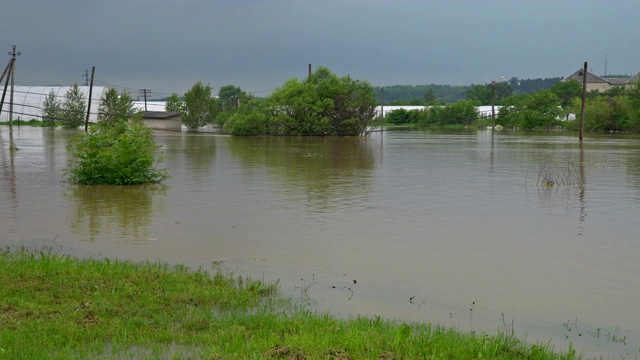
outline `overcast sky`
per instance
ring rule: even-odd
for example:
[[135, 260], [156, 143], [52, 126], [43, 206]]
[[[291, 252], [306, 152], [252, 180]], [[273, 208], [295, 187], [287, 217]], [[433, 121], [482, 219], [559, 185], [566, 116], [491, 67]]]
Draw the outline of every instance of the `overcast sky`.
[[95, 84], [131, 90], [135, 94], [144, 87], [161, 96], [186, 92], [197, 80], [210, 85], [216, 90], [231, 83], [262, 97], [291, 77], [306, 78], [309, 64], [328, 67], [334, 73], [368, 81], [374, 86], [433, 84], [467, 85], [488, 83], [501, 77], [538, 78], [570, 75], [587, 61], [592, 72], [604, 76], [606, 55], [608, 74], [634, 74], [640, 71], [640, 0], [432, 0], [428, 1], [390, 0], [225, 0], [1, 0], [0, 45], [5, 51], [0, 67], [6, 66], [13, 43], [21, 53], [16, 62], [16, 85], [83, 85], [85, 70], [96, 66]]

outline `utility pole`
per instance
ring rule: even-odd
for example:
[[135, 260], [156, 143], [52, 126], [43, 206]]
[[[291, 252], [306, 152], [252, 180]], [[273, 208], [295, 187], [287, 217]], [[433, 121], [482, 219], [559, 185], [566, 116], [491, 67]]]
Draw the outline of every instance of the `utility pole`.
[[308, 77], [310, 78], [312, 74], [312, 65], [310, 62], [308, 65]]
[[12, 63], [10, 72], [11, 82], [10, 103], [9, 120], [9, 124], [11, 130], [12, 124], [13, 113], [14, 93], [14, 86], [15, 68], [15, 64], [16, 56], [20, 56], [21, 52], [16, 52], [16, 45], [13, 45], [12, 49], [13, 48], [12, 52], [9, 52], [9, 55], [12, 55]]
[[3, 78], [4, 79], [5, 75], [7, 76], [2, 94], [2, 96], [0, 100], [0, 113], [2, 111], [9, 82], [11, 68], [13, 64], [13, 60], [10, 60], [5, 69], [5, 70], [0, 78], [0, 84]]
[[584, 64], [583, 77], [583, 89], [582, 93], [581, 114], [581, 120], [580, 125], [579, 140], [582, 141], [583, 139], [584, 124], [585, 114], [586, 95], [587, 73], [587, 63], [585, 60]]
[[151, 94], [151, 90], [149, 89], [139, 89], [139, 94], [142, 94], [144, 97], [145, 107], [145, 111], [147, 111], [147, 97], [148, 93], [149, 95]]
[[91, 85], [89, 90], [89, 94], [88, 101], [86, 118], [85, 123], [85, 132], [89, 131], [88, 130], [88, 126], [90, 113], [92, 97], [92, 91], [94, 78], [95, 70], [95, 66], [92, 67], [91, 81]]
[[90, 85], [88, 83], [89, 79], [88, 74], [88, 69], [85, 69], [85, 74], [81, 76], [84, 78], [85, 78], [85, 86], [86, 86]]

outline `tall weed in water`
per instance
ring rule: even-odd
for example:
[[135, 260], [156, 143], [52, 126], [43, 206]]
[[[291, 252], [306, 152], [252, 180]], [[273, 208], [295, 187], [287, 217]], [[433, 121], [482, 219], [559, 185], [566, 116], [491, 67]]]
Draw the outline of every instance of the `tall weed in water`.
[[562, 186], [568, 186], [585, 185], [587, 182], [583, 171], [580, 162], [573, 159], [567, 154], [562, 161], [557, 161], [551, 153], [543, 162], [542, 162], [538, 171], [535, 183], [538, 187], [552, 188]]

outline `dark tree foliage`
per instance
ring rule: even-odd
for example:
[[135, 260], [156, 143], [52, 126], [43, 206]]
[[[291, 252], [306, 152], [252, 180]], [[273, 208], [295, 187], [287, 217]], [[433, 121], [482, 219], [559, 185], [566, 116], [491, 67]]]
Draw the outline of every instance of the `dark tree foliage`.
[[436, 104], [437, 100], [436, 94], [432, 88], [429, 88], [425, 94], [424, 97], [424, 102], [428, 105], [432, 105]]
[[[503, 81], [501, 82], [497, 82], [493, 84], [475, 85], [467, 92], [467, 100], [472, 101], [478, 105], [490, 105], [493, 103], [497, 105], [502, 104], [504, 99], [505, 99], [512, 95], [513, 90], [509, 82]], [[493, 100], [492, 97], [492, 90], [493, 92]]]
[[517, 77], [513, 77], [508, 81], [512, 88], [514, 93], [521, 94], [531, 93], [537, 91], [548, 89], [553, 85], [563, 79], [562, 77], [543, 78], [529, 79], [518, 79]]
[[397, 106], [401, 106], [405, 105], [412, 106], [423, 106], [425, 105], [424, 101], [423, 101], [419, 99], [412, 99], [410, 100], [395, 100], [389, 103], [388, 105]]
[[[444, 103], [453, 103], [466, 98], [466, 93], [472, 86], [432, 85], [397, 85], [384, 87], [384, 104], [410, 105], [409, 102], [414, 99], [422, 99], [429, 104]], [[381, 87], [376, 87], [375, 90], [377, 102], [381, 103]], [[424, 105], [422, 103], [418, 105]]]
[[[408, 102], [414, 99], [424, 99], [427, 105], [453, 103], [463, 100], [469, 100], [480, 101], [483, 105], [487, 105], [491, 103], [490, 90], [491, 83], [486, 84], [457, 86], [455, 85], [438, 85], [434, 84], [426, 85], [396, 85], [384, 87], [384, 104], [410, 105]], [[514, 93], [529, 93], [540, 90], [547, 89], [562, 79], [561, 77], [530, 79], [520, 79], [513, 77], [507, 81], [497, 81], [495, 90], [497, 100], [504, 99]], [[375, 88], [377, 102], [381, 104], [381, 87]], [[477, 87], [483, 88], [481, 93], [475, 93], [470, 99], [468, 91], [478, 91]], [[488, 94], [485, 90], [489, 90]]]
[[565, 82], [560, 81], [550, 87], [550, 91], [554, 93], [560, 100], [562, 106], [568, 106], [576, 97], [580, 97], [582, 93], [582, 84], [575, 80], [563, 81]]
[[227, 85], [221, 87], [218, 92], [218, 103], [220, 111], [223, 111], [239, 107], [243, 103], [249, 100], [252, 97], [249, 95], [238, 86], [231, 85]]

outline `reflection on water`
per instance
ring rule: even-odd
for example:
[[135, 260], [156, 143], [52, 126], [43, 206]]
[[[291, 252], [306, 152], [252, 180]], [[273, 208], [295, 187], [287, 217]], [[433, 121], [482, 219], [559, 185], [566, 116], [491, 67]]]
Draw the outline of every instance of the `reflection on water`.
[[373, 170], [375, 166], [374, 145], [371, 140], [366, 138], [296, 137], [270, 137], [248, 138], [241, 137], [229, 139], [229, 149], [232, 156], [240, 161], [245, 176], [251, 178], [256, 170], [266, 169], [272, 178], [276, 180], [276, 185], [281, 192], [290, 201], [307, 203], [307, 211], [325, 212], [337, 207], [350, 206], [358, 206], [353, 202], [360, 202], [370, 193]]
[[10, 136], [11, 140], [7, 144], [0, 136], [0, 164], [2, 171], [2, 189], [1, 193], [7, 197], [1, 198], [2, 202], [10, 205], [9, 207], [11, 210], [9, 215], [11, 219], [15, 221], [16, 211], [18, 204], [16, 185], [15, 160], [15, 151], [10, 151], [10, 145], [12, 142], [12, 136]]
[[173, 155], [167, 159], [173, 164], [181, 162], [186, 163], [187, 168], [196, 175], [208, 172], [215, 161], [216, 149], [219, 145], [219, 141], [224, 138], [215, 136], [205, 135], [194, 133], [186, 133], [182, 134], [173, 134], [172, 141], [164, 144], [163, 150], [168, 154]]
[[168, 187], [161, 185], [150, 185], [148, 186], [70, 186], [65, 189], [64, 195], [69, 201], [72, 213], [70, 228], [73, 232], [83, 235], [88, 235], [90, 240], [95, 240], [96, 236], [104, 232], [120, 234], [121, 237], [130, 236], [139, 239], [147, 236], [147, 228], [152, 222], [154, 210], [162, 211], [163, 199]]
[[[306, 292], [319, 309], [341, 314], [378, 315], [410, 321], [429, 321], [468, 330], [492, 332], [514, 321], [516, 334], [528, 333], [528, 340], [550, 341], [559, 350], [570, 344], [587, 354], [638, 357], [640, 344], [640, 262], [640, 136], [589, 136], [581, 145], [573, 134], [470, 131], [456, 132], [389, 132], [364, 138], [291, 137], [231, 137], [218, 134], [159, 132], [155, 134], [167, 157], [165, 163], [172, 178], [162, 187], [82, 187], [65, 184], [61, 175], [67, 161], [66, 142], [76, 131], [28, 128], [15, 129], [14, 140], [21, 151], [8, 153], [8, 133], [0, 126], [0, 246], [26, 240], [49, 244], [52, 238], [78, 252], [137, 260], [154, 259], [206, 267], [220, 260], [229, 271], [281, 282], [283, 292], [294, 297], [302, 284], [313, 284]], [[581, 184], [548, 188], [535, 185], [535, 174], [550, 157], [576, 165], [577, 176], [588, 180]], [[597, 336], [597, 328], [624, 339], [624, 343]]]
[[579, 228], [578, 234], [581, 235], [583, 234], [583, 223], [585, 222], [587, 214], [586, 211], [586, 199], [585, 195], [586, 191], [587, 179], [585, 172], [585, 161], [584, 146], [584, 142], [582, 139], [580, 142], [580, 160], [579, 164], [580, 174], [581, 183], [579, 187], [580, 188], [579, 197], [578, 195], [580, 205]]

